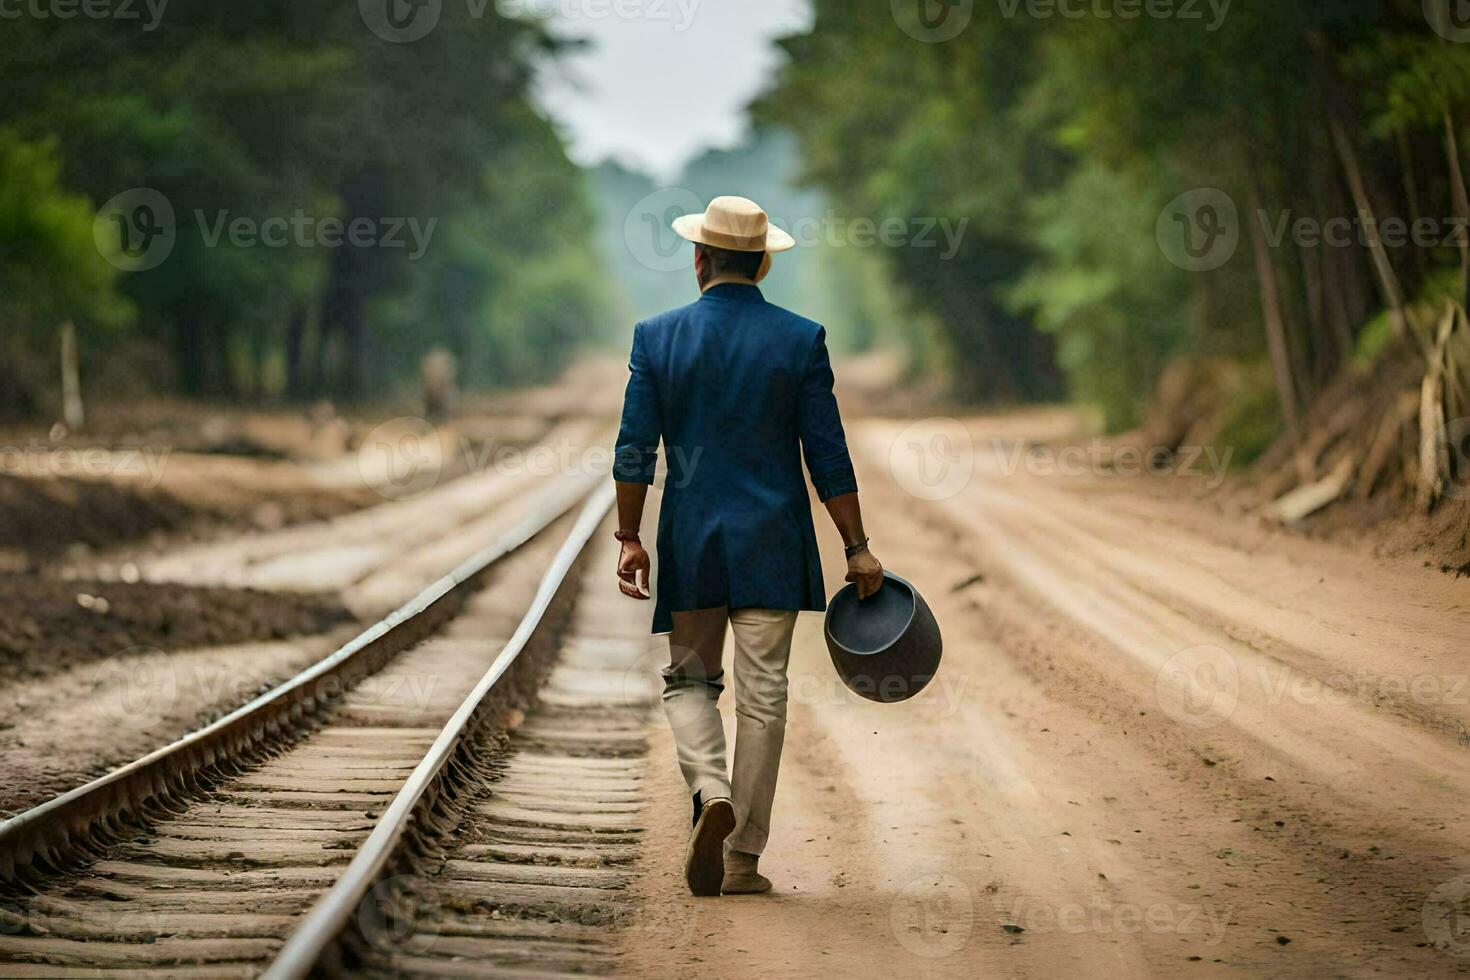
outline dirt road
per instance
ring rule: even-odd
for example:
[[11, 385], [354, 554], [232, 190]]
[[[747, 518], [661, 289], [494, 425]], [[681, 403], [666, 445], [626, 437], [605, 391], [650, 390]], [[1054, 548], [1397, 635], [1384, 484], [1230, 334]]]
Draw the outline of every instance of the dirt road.
[[[679, 863], [687, 809], [665, 726], [655, 730], [641, 893], [643, 926], [626, 934], [628, 975], [790, 976], [794, 975], [1009, 976], [1441, 976], [1470, 974], [1470, 667], [1466, 663], [1467, 584], [1407, 561], [1386, 562], [1248, 522], [1136, 478], [1121, 477], [1014, 451], [1013, 438], [1057, 422], [1047, 419], [850, 425], [875, 551], [928, 597], [946, 633], [944, 671], [916, 701], [894, 707], [865, 704], [839, 688], [822, 644], [820, 616], [803, 616], [792, 665], [790, 730], [771, 842], [761, 868], [777, 882], [773, 896], [695, 901], [682, 892]], [[829, 589], [841, 583], [829, 561]]]

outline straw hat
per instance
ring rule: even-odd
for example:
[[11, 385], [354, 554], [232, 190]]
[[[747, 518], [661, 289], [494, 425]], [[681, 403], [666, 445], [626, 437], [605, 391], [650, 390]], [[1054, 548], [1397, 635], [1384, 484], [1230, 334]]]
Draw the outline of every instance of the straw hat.
[[692, 242], [735, 251], [776, 253], [792, 249], [796, 243], [790, 235], [770, 223], [768, 216], [755, 202], [742, 197], [722, 196], [711, 201], [705, 213], [685, 215], [676, 219], [672, 225], [674, 231], [682, 237]]

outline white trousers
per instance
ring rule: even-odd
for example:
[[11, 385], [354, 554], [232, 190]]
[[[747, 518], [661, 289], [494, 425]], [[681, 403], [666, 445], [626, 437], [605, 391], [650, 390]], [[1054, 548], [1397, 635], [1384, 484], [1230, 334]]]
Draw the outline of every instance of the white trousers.
[[[691, 794], [699, 793], [702, 800], [728, 796], [733, 802], [737, 823], [726, 843], [727, 849], [759, 855], [766, 844], [785, 731], [789, 653], [798, 613], [791, 611], [745, 608], [732, 610], [719, 608], [673, 613], [674, 626], [670, 637], [670, 666], [663, 671], [665, 686], [662, 701], [674, 736], [679, 764]], [[717, 701], [724, 687], [722, 659], [727, 621], [733, 633], [737, 725], [733, 775], [727, 769], [724, 730]]]

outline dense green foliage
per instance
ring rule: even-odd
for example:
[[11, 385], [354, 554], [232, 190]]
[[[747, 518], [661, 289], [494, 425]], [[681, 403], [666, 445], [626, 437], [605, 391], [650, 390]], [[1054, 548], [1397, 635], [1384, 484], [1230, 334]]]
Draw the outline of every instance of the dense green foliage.
[[[1117, 16], [1114, 3], [1069, 5], [1082, 16], [1064, 18], [1055, 4], [912, 4], [913, 21], [897, 6], [817, 0], [815, 30], [784, 42], [792, 61], [759, 112], [799, 132], [810, 176], [842, 205], [876, 216], [915, 214], [971, 219], [964, 246], [950, 262], [910, 249], [890, 253], [892, 271], [913, 302], [937, 314], [955, 356], [957, 391], [971, 398], [1001, 400], [1050, 394], [1049, 363], [1058, 363], [1075, 395], [1101, 405], [1114, 429], [1135, 423], [1166, 359], [1188, 351], [1271, 361], [1280, 405], [1293, 420], [1355, 354], [1358, 335], [1382, 309], [1423, 297], [1439, 270], [1456, 270], [1451, 290], [1463, 300], [1464, 280], [1453, 232], [1463, 211], [1458, 161], [1470, 100], [1470, 47], [1434, 31], [1419, 0], [1232, 4], [1219, 18], [1210, 4], [1191, 5], [1202, 17]], [[1208, 244], [1204, 212], [1160, 218], [1170, 201], [1197, 188], [1219, 189], [1239, 215], [1226, 229], [1237, 244], [1227, 260], [1193, 272], [1170, 260], [1180, 246]], [[1375, 267], [1357, 211], [1366, 203], [1385, 232], [1388, 220], [1434, 219], [1435, 241], [1386, 241], [1387, 270]], [[1302, 217], [1320, 227], [1335, 218], [1352, 219], [1352, 241], [1334, 245], [1292, 232]], [[1426, 332], [1426, 321], [1408, 310], [1406, 332]], [[962, 28], [946, 39], [931, 41], [940, 23]]]
[[0, 356], [8, 366], [9, 385], [0, 374], [0, 411], [33, 409], [34, 393], [44, 385], [39, 368], [28, 356], [29, 333], [21, 327], [38, 320], [54, 324], [68, 317], [78, 317], [104, 331], [130, 322], [134, 310], [114, 287], [118, 271], [101, 260], [93, 241], [93, 210], [84, 199], [61, 188], [59, 178], [59, 163], [50, 144], [24, 141], [11, 130], [0, 129], [0, 323], [5, 325]]
[[[556, 135], [528, 101], [533, 62], [550, 47], [538, 26], [503, 18], [493, 5], [444, 4], [435, 30], [410, 43], [391, 43], [367, 26], [357, 4], [268, 0], [247, 4], [171, 0], [156, 20], [144, 4], [128, 5], [140, 18], [28, 16], [5, 20], [0, 70], [8, 89], [0, 124], [0, 223], [6, 254], [1, 330], [33, 352], [51, 352], [58, 321], [76, 320], [88, 352], [104, 348], [108, 329], [171, 352], [173, 378], [184, 392], [213, 395], [381, 396], [385, 382], [414, 376], [420, 355], [437, 344], [457, 353], [467, 381], [531, 380], [550, 372], [598, 322], [600, 282], [587, 231], [592, 209]], [[153, 268], [128, 268], [124, 250], [162, 241], [160, 209], [139, 210], [135, 188], [156, 191], [173, 211], [171, 246]], [[94, 244], [93, 214], [115, 196], [128, 191], [118, 212], [101, 215]]]
[[[839, 347], [893, 339], [909, 344], [965, 398], [1002, 402], [1071, 396], [1099, 405], [1112, 429], [1135, 425], [1166, 362], [1184, 353], [1241, 359], [1275, 392], [1249, 412], [1255, 443], [1275, 412], [1293, 430], [1344, 368], [1396, 350], [1433, 348], [1434, 304], [1463, 300], [1470, 247], [1461, 248], [1468, 203], [1461, 166], [1470, 95], [1470, 34], [1423, 0], [1345, 0], [1335, 4], [1039, 2], [868, 4], [815, 0], [814, 30], [782, 42], [789, 58], [775, 87], [758, 104], [752, 142], [695, 160], [669, 189], [610, 164], [594, 172], [592, 196], [528, 96], [534, 64], [555, 49], [539, 26], [503, 18], [492, 4], [442, 4], [436, 29], [409, 43], [390, 43], [363, 22], [373, 4], [173, 0], [159, 10], [133, 4], [139, 18], [27, 16], [6, 20], [0, 71], [10, 90], [0, 114], [0, 314], [7, 346], [0, 407], [35, 407], [36, 370], [51, 374], [57, 324], [75, 320], [90, 354], [123, 340], [167, 353], [157, 379], [193, 394], [351, 397], [412, 376], [422, 353], [439, 344], [458, 354], [468, 382], [528, 381], [554, 371], [579, 340], [691, 298], [688, 266], [667, 266], [670, 210], [734, 192], [760, 199], [784, 228], [806, 221], [815, 246], [782, 258], [768, 284], [772, 297], [830, 324]], [[329, 222], [341, 231], [366, 220], [366, 241], [325, 244]], [[892, 222], [902, 240], [874, 245], [874, 230]], [[166, 223], [166, 258], [144, 259]], [[1392, 232], [1429, 222], [1427, 237]], [[266, 244], [272, 220], [289, 234]]]

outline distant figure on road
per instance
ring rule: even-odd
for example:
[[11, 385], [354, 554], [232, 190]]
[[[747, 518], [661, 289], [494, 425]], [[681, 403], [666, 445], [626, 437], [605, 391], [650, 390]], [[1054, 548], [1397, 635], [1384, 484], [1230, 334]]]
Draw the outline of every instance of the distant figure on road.
[[440, 346], [435, 346], [422, 358], [420, 371], [423, 388], [425, 417], [432, 421], [442, 420], [451, 413], [458, 396], [457, 380], [457, 360], [451, 352]]
[[[639, 538], [647, 488], [654, 480], [659, 441], [664, 443], [667, 471], [658, 524], [659, 570], [652, 632], [669, 634], [670, 664], [663, 672], [663, 702], [673, 732], [680, 766], [693, 797], [694, 827], [686, 854], [686, 879], [694, 895], [757, 893], [772, 888], [756, 867], [767, 837], [785, 730], [788, 658], [798, 610], [824, 610], [825, 592], [801, 458], [846, 545], [848, 576], [865, 599], [882, 587], [883, 571], [864, 534], [856, 482], [835, 397], [823, 326], [766, 302], [757, 286], [770, 269], [770, 255], [795, 246], [753, 201], [721, 196], [704, 213], [680, 217], [672, 227], [693, 244], [700, 300], [636, 325], [615, 466], [621, 548], [617, 573], [623, 594], [648, 600], [650, 559]], [[727, 620], [733, 629], [738, 729], [733, 778], [727, 769], [724, 733], [717, 702], [723, 690], [722, 654]]]

